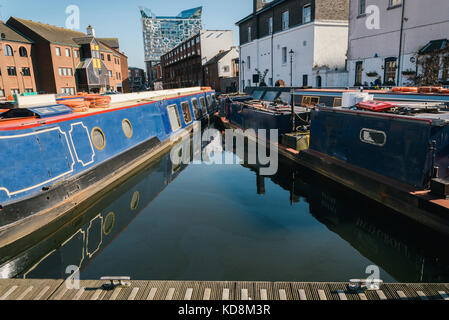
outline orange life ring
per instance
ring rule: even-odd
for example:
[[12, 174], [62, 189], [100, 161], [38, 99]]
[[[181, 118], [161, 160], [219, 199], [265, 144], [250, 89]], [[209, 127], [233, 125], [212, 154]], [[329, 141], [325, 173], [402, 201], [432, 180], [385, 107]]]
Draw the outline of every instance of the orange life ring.
[[90, 108], [108, 108], [110, 107], [111, 97], [109, 96], [92, 95], [88, 95], [84, 97], [84, 99], [85, 101], [90, 102]]

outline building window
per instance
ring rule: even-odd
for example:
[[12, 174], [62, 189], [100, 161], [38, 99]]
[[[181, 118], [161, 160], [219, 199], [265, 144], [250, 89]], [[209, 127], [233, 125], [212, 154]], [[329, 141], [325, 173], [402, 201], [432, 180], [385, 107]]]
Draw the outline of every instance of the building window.
[[251, 69], [251, 58], [249, 55], [247, 58], [247, 65], [248, 69]]
[[6, 44], [4, 48], [5, 52], [5, 56], [13, 56], [13, 51], [11, 46], [7, 45]]
[[308, 86], [308, 75], [303, 75], [303, 86], [306, 87]]
[[66, 88], [62, 88], [62, 93], [65, 94], [70, 95], [74, 95], [75, 93], [75, 89], [72, 87], [68, 87]]
[[101, 60], [104, 61], [104, 55], [105, 54], [101, 53]]
[[224, 66], [223, 68], [223, 72], [229, 72], [230, 68], [229, 66]]
[[24, 92], [30, 93], [34, 92], [34, 90], [29, 88], [28, 88], [24, 90], [26, 91]]
[[20, 47], [19, 49], [19, 53], [20, 57], [27, 57], [28, 55], [27, 51], [25, 47]]
[[112, 71], [110, 70], [108, 70], [108, 76], [111, 77], [112, 77]]
[[365, 15], [366, 13], [366, 0], [359, 0], [358, 13], [360, 15]]
[[20, 90], [18, 89], [11, 89], [11, 93], [12, 95], [16, 94], [16, 95], [20, 94]]
[[59, 68], [59, 75], [62, 76], [73, 76], [72, 68]]
[[26, 67], [25, 67], [23, 68], [22, 69], [22, 75], [25, 76], [31, 76], [30, 68]]
[[79, 58], [79, 51], [78, 50], [74, 50], [74, 54], [76, 58]]
[[286, 64], [287, 62], [287, 47], [283, 47], [282, 50], [282, 64]]
[[0, 97], [4, 97], [5, 95], [4, 90], [2, 89], [0, 89]]
[[402, 0], [389, 0], [389, 8], [394, 7], [401, 6], [402, 4]]
[[9, 76], [16, 76], [17, 74], [16, 68], [14, 67], [7, 67], [7, 71]]
[[273, 19], [271, 16], [268, 20], [268, 33], [271, 35], [273, 32]]
[[287, 30], [289, 26], [289, 11], [286, 11], [282, 13], [282, 30]]
[[356, 61], [355, 72], [355, 86], [360, 86], [362, 85], [363, 67], [363, 63], [362, 61], [358, 61], [357, 63]]
[[61, 56], [61, 49], [58, 47], [55, 48], [56, 54], [57, 56]]
[[108, 53], [107, 58], [108, 59], [106, 60], [111, 61], [111, 57]]
[[397, 58], [391, 57], [393, 58], [389, 58], [385, 59], [385, 64], [384, 71], [385, 69], [384, 81], [385, 85], [395, 85], [396, 80], [397, 66]]
[[312, 21], [311, 10], [311, 6], [310, 4], [303, 6], [303, 24], [306, 24], [311, 22]]
[[70, 57], [71, 55], [70, 50], [71, 49], [67, 48], [65, 50], [66, 57]]
[[252, 28], [250, 27], [248, 27], [248, 41], [249, 43], [252, 39], [251, 38]]

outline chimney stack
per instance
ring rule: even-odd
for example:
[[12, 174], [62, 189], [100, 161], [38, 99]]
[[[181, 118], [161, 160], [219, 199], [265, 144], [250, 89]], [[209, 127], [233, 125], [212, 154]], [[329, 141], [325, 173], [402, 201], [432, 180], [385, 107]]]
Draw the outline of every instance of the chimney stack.
[[90, 24], [87, 28], [87, 35], [93, 37], [95, 37], [95, 30]]

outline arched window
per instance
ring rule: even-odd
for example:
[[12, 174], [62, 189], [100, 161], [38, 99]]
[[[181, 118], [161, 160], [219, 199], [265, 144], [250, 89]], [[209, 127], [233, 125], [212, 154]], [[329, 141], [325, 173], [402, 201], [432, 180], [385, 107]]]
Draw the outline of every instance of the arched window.
[[19, 50], [19, 55], [22, 57], [28, 57], [28, 55], [27, 51], [25, 47], [20, 47]]
[[13, 51], [11, 47], [12, 46], [6, 45], [5, 46], [5, 56], [13, 56]]

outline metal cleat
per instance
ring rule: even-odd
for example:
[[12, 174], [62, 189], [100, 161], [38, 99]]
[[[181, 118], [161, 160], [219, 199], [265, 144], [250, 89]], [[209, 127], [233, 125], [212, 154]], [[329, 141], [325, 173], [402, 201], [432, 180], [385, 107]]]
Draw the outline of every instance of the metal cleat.
[[131, 278], [129, 277], [102, 277], [101, 280], [106, 281], [110, 281], [110, 283], [106, 283], [102, 285], [102, 288], [105, 290], [113, 290], [117, 287], [130, 287], [131, 285], [131, 281], [130, 283]]

